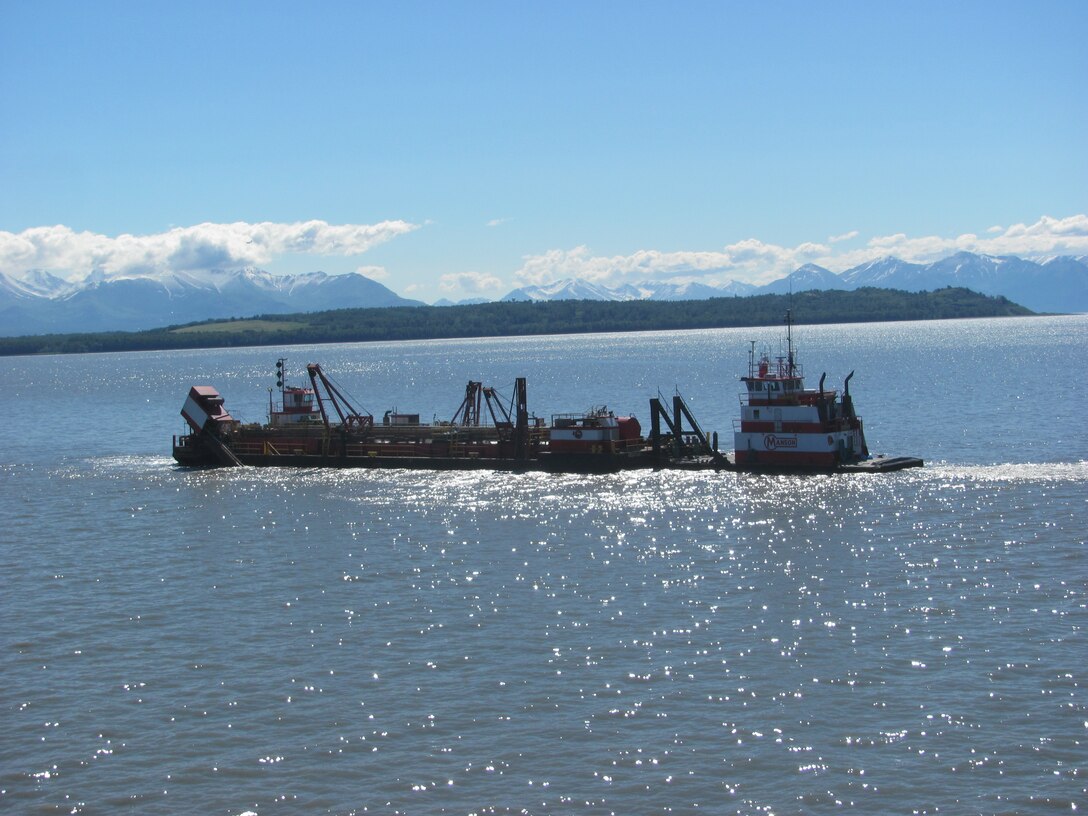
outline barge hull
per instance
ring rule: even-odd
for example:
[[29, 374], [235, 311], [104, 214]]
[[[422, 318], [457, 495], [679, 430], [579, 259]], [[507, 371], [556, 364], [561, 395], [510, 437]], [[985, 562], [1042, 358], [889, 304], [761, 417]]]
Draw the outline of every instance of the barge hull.
[[183, 467], [218, 467], [236, 465], [257, 467], [395, 469], [451, 471], [474, 470], [592, 474], [616, 473], [637, 470], [731, 471], [759, 474], [884, 473], [923, 466], [923, 460], [913, 457], [880, 456], [831, 468], [823, 467], [800, 468], [783, 465], [771, 466], [752, 466], [739, 464], [729, 455], [684, 457], [656, 456], [651, 452], [610, 455], [585, 455], [554, 453], [543, 453], [529, 459], [475, 457], [348, 455], [278, 454], [237, 454], [232, 461], [208, 445], [194, 445], [190, 439], [174, 446], [174, 458]]

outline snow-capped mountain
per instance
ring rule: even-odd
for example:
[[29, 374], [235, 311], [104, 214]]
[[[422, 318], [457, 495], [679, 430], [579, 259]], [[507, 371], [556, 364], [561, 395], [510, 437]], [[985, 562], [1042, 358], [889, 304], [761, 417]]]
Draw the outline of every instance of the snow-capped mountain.
[[108, 331], [131, 331], [209, 319], [359, 307], [418, 306], [420, 302], [401, 298], [383, 285], [358, 273], [331, 275], [321, 272], [277, 276], [256, 268], [199, 272], [174, 272], [150, 276], [106, 276], [94, 273], [78, 287], [42, 273], [19, 279], [0, 273], [0, 335]]
[[61, 296], [75, 290], [77, 286], [44, 270], [34, 269], [27, 272], [18, 279], [0, 273], [0, 292], [7, 292], [17, 297], [45, 297], [49, 298]]
[[849, 289], [870, 286], [874, 287], [895, 288], [887, 281], [893, 281], [897, 278], [906, 279], [924, 269], [924, 265], [910, 263], [891, 257], [884, 257], [847, 270], [839, 276]]
[[1009, 256], [992, 256], [961, 252], [927, 265], [909, 263], [893, 258], [887, 258], [847, 270], [840, 276], [850, 289], [865, 286], [873, 286], [911, 291], [925, 291], [951, 286], [965, 287], [984, 294], [1006, 297], [1035, 311], [1052, 312], [1073, 312], [1088, 311], [1088, 265], [1083, 260], [1067, 256], [1056, 257], [1040, 262]]
[[618, 301], [637, 299], [631, 295], [619, 289], [612, 289], [583, 280], [566, 278], [542, 286], [532, 285], [513, 290], [500, 300], [504, 302], [515, 301], [587, 300]]
[[717, 288], [724, 296], [747, 296], [753, 294], [758, 291], [759, 287], [753, 284], [733, 280]]
[[[665, 301], [699, 300], [722, 296], [726, 293], [724, 288], [712, 286], [698, 282], [678, 283], [652, 281], [626, 286], [621, 290], [633, 294], [632, 299]], [[734, 281], [732, 285], [745, 286]], [[748, 286], [749, 291], [756, 288]]]
[[844, 289], [848, 287], [839, 276], [827, 269], [814, 264], [806, 264], [785, 277], [759, 288], [759, 294], [783, 294], [811, 290], [823, 290]]
[[542, 301], [576, 299], [608, 301], [650, 300], [663, 301], [699, 300], [717, 297], [752, 294], [759, 287], [735, 281], [723, 286], [713, 286], [697, 282], [677, 283], [657, 281], [649, 281], [612, 288], [579, 279], [564, 279], [547, 285], [523, 287], [513, 290], [503, 297], [501, 301]]

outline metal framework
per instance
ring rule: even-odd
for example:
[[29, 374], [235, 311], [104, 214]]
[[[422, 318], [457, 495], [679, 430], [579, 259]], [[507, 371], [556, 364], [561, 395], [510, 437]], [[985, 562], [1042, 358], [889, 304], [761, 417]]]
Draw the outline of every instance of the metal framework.
[[[695, 419], [692, 413], [680, 394], [673, 395], [672, 414], [671, 418], [660, 396], [650, 399], [651, 429], [651, 443], [654, 457], [659, 458], [663, 455], [661, 425], [662, 419], [670, 431], [673, 450], [672, 454], [678, 458], [691, 453], [698, 455], [708, 455], [718, 461], [722, 458], [717, 449], [716, 433], [712, 444]], [[685, 437], [692, 438], [698, 443], [693, 452], [689, 449], [693, 446], [685, 441]], [[685, 430], [683, 421], [686, 417], [690, 430]]]
[[307, 372], [312, 385], [324, 426], [328, 431], [330, 424], [326, 403], [332, 406], [338, 417], [343, 428], [350, 430], [367, 430], [373, 426], [373, 417], [369, 414], [363, 414], [356, 410], [338, 387], [325, 374], [318, 363], [307, 364]]
[[[466, 387], [465, 397], [453, 416], [452, 424], [468, 427], [476, 427], [481, 425], [481, 408], [485, 406], [495, 427], [505, 429], [513, 428], [516, 423], [494, 387], [483, 386], [481, 382], [469, 381]], [[519, 407], [524, 408], [524, 378], [517, 378], [521, 384], [522, 400]], [[515, 402], [517, 402], [518, 386], [515, 385]]]

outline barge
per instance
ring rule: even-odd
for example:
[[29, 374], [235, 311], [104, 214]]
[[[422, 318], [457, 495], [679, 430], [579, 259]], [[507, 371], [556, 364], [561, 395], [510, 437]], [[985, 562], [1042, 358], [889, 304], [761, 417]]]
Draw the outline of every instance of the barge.
[[212, 386], [192, 386], [181, 412], [190, 432], [173, 438], [174, 460], [185, 466], [261, 466], [532, 470], [567, 472], [611, 472], [640, 467], [653, 467], [652, 451], [635, 416], [618, 416], [604, 406], [581, 413], [555, 415], [549, 424], [528, 413], [526, 378], [517, 378], [511, 402], [505, 402], [493, 388], [469, 380], [462, 403], [449, 421], [420, 422], [420, 415], [389, 410], [379, 421], [355, 408], [343, 390], [314, 362], [307, 366], [309, 387], [284, 386], [282, 376], [278, 381], [282, 397], [278, 405], [270, 400], [267, 424], [244, 424], [230, 415], [219, 392]]
[[180, 465], [193, 467], [252, 466], [392, 468], [606, 473], [637, 469], [724, 470], [810, 472], [885, 472], [923, 465], [921, 458], [869, 456], [861, 419], [854, 410], [847, 376], [842, 393], [824, 387], [826, 374], [816, 389], [807, 389], [793, 348], [792, 321], [787, 313], [787, 350], [777, 358], [750, 348], [748, 376], [742, 376], [741, 417], [735, 422], [733, 452], [719, 452], [717, 434], [706, 435], [681, 396], [676, 394], [669, 405], [661, 396], [650, 399], [650, 432], [645, 436], [636, 417], [617, 414], [602, 405], [584, 412], [553, 415], [549, 421], [529, 414], [526, 378], [517, 378], [509, 402], [483, 383], [469, 380], [462, 403], [449, 421], [421, 422], [418, 414], [388, 410], [380, 420], [355, 408], [347, 394], [315, 362], [306, 366], [308, 386], [285, 386], [283, 359], [277, 362], [278, 405], [269, 394], [268, 421], [262, 424], [245, 424], [230, 415], [218, 390], [208, 385], [192, 386], [181, 411], [188, 431], [173, 438], [173, 457]]

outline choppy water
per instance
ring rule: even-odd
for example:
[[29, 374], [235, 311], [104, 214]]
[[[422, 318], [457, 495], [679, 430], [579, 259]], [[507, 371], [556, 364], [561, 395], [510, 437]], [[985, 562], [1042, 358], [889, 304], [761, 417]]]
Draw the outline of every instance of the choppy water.
[[[897, 474], [799, 477], [700, 473], [633, 473], [620, 476], [281, 470], [185, 471], [174, 466], [167, 446], [189, 383], [213, 382], [235, 414], [259, 419], [277, 349], [0, 360], [4, 389], [15, 404], [0, 443], [0, 810], [5, 812], [322, 813], [1050, 813], [1085, 808], [1088, 725], [1085, 627], [1088, 622], [1088, 448], [1083, 429], [1088, 322], [1084, 317], [804, 328], [800, 340], [810, 379], [826, 364], [830, 384], [855, 367], [852, 388], [874, 450], [924, 456], [927, 468]], [[646, 398], [679, 384], [705, 427], [729, 434], [748, 339], [775, 333], [742, 331], [287, 348], [290, 366], [317, 359], [369, 409], [452, 413], [469, 377], [501, 386], [521, 373], [529, 378], [530, 407], [542, 415], [602, 403], [646, 417]]]

